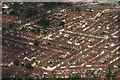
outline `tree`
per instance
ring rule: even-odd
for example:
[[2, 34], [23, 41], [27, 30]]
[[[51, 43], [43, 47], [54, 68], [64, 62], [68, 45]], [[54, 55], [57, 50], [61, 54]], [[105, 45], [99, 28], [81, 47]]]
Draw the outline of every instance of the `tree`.
[[37, 46], [41, 43], [37, 40], [35, 40], [34, 43], [35, 46]]
[[102, 35], [108, 34], [107, 33], [103, 31], [104, 32], [99, 33]]
[[24, 17], [29, 18], [32, 16], [39, 13], [38, 12], [38, 11], [33, 9], [29, 9], [26, 13], [26, 16]]
[[22, 27], [21, 29], [22, 31], [26, 31], [28, 29], [26, 27]]
[[113, 72], [115, 73], [111, 72], [111, 68], [109, 67], [112, 65], [108, 65], [108, 72], [105, 77], [110, 78], [115, 78], [117, 76], [117, 72]]
[[39, 24], [42, 26], [49, 26], [50, 25], [50, 21], [49, 20], [41, 19], [36, 23]]
[[47, 32], [45, 31], [43, 31], [42, 35], [47, 35]]
[[108, 72], [105, 77], [110, 78], [114, 78], [118, 75], [117, 74], [116, 72], [112, 73], [113, 72]]
[[64, 26], [65, 24], [65, 22], [61, 21], [59, 25], [60, 26]]
[[13, 26], [11, 25], [8, 26], [11, 28], [13, 28]]
[[120, 51], [120, 48], [118, 48], [118, 51]]
[[42, 4], [44, 4], [44, 7], [51, 8], [55, 7], [56, 5], [56, 3], [52, 2], [47, 2]]
[[94, 78], [98, 78], [98, 76], [99, 75], [95, 74], [95, 71], [92, 71], [91, 74]]
[[37, 31], [38, 34], [40, 31], [40, 29], [38, 27], [36, 31]]
[[116, 22], [116, 23], [120, 23], [120, 18], [118, 18]]
[[21, 16], [17, 13], [19, 12], [13, 11], [12, 11], [9, 13], [10, 15]]
[[8, 65], [4, 65], [1, 67], [10, 67]]
[[92, 77], [96, 78], [99, 77], [95, 74], [93, 73], [96, 71], [91, 70], [87, 70], [85, 74], [87, 75], [85, 76], [94, 76]]
[[36, 29], [31, 29], [30, 31], [36, 34], [40, 33], [40, 29], [38, 28]]
[[111, 73], [109, 72], [108, 72], [105, 77], [110, 78], [111, 77]]
[[76, 10], [77, 12], [79, 8], [77, 6]]
[[4, 27], [2, 27], [2, 31], [6, 31], [7, 29]]
[[32, 69], [34, 68], [30, 65], [32, 64], [28, 62], [25, 64], [26, 68], [31, 69]]
[[43, 3], [44, 5], [44, 7], [49, 8], [53, 8], [57, 6], [65, 5], [65, 3], [61, 2], [57, 3], [59, 2], [47, 2]]
[[18, 59], [15, 59], [13, 63], [17, 66], [19, 65], [19, 63]]
[[81, 78], [81, 75], [77, 73], [78, 74], [73, 74], [68, 77], [70, 78]]

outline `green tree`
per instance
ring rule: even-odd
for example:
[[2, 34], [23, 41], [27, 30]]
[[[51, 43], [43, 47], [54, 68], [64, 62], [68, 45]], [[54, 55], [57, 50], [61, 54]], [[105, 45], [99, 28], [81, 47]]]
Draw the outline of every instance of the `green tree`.
[[37, 40], [35, 40], [34, 43], [35, 46], [37, 46], [41, 43]]
[[118, 48], [118, 51], [120, 51], [120, 48]]
[[107, 33], [103, 31], [104, 32], [99, 33], [102, 35], [108, 34]]
[[12, 11], [8, 14], [16, 16], [21, 16], [17, 13], [19, 12], [13, 11]]
[[19, 65], [19, 60], [17, 59], [15, 59], [13, 63], [17, 66]]
[[9, 25], [9, 28], [13, 28], [13, 26], [11, 25]]
[[78, 72], [77, 74], [73, 74], [68, 77], [70, 78], [81, 78], [81, 76]]
[[110, 78], [114, 78], [118, 75], [117, 74], [116, 72], [112, 73], [113, 72], [108, 72], [105, 77]]
[[33, 15], [38, 14], [38, 11], [33, 9], [30, 9], [26, 11], [26, 16], [24, 17], [29, 18], [33, 16]]
[[43, 31], [42, 35], [47, 35], [47, 32], [45, 31]]
[[49, 26], [50, 25], [50, 21], [49, 20], [41, 19], [36, 23], [39, 24], [42, 26]]
[[40, 31], [40, 29], [38, 27], [36, 31], [37, 31], [38, 34]]
[[65, 24], [65, 22], [61, 21], [59, 25], [60, 26], [64, 26]]
[[31, 69], [32, 69], [34, 68], [30, 65], [32, 64], [28, 62], [25, 64], [26, 68]]
[[26, 27], [22, 27], [21, 29], [22, 31], [26, 31], [28, 29]]

